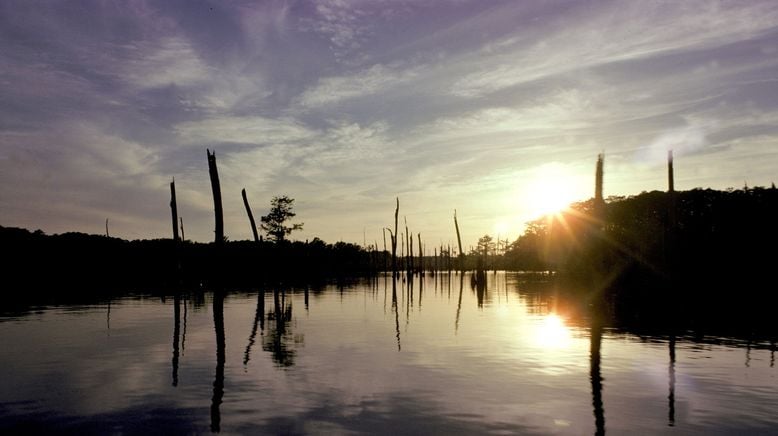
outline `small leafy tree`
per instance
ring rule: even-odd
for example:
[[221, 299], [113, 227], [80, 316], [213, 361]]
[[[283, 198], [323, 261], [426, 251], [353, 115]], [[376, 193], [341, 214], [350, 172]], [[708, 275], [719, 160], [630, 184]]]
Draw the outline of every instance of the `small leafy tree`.
[[303, 229], [303, 223], [287, 225], [285, 223], [297, 215], [293, 211], [293, 207], [294, 199], [285, 195], [283, 196], [276, 196], [271, 199], [271, 208], [269, 214], [261, 217], [261, 227], [263, 231], [267, 233], [270, 238], [277, 242], [284, 241], [292, 231]]
[[496, 248], [496, 244], [491, 236], [487, 234], [482, 237], [478, 240], [476, 251], [474, 254], [482, 255], [494, 252]]

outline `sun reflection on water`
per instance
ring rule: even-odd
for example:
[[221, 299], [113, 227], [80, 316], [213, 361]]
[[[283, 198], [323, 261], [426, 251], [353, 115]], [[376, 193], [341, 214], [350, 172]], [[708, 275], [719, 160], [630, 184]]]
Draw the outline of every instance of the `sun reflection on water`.
[[543, 348], [550, 349], [557, 349], [568, 348], [572, 342], [572, 335], [570, 330], [565, 324], [564, 320], [557, 314], [552, 313], [545, 316], [537, 323], [534, 336], [534, 340], [535, 344]]

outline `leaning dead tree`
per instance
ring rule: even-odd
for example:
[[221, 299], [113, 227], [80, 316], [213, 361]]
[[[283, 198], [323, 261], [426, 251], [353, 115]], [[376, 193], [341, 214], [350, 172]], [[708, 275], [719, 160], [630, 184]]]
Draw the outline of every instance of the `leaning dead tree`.
[[213, 195], [215, 220], [215, 243], [219, 245], [223, 244], [224, 240], [223, 212], [220, 186], [218, 172], [216, 163], [215, 152], [211, 153], [207, 148], [208, 164]]
[[456, 210], [454, 210], [454, 220], [457, 237], [459, 252], [458, 256], [459, 260], [459, 265], [460, 271], [464, 271], [464, 253], [462, 247], [460, 232], [457, 219]]
[[[175, 187], [175, 181], [174, 177], [170, 184], [170, 188], [171, 196], [170, 203], [172, 223], [174, 247], [174, 252], [173, 256], [175, 261], [175, 268], [177, 279], [181, 280], [180, 274], [181, 270], [180, 246], [180, 241], [178, 231], [178, 223], [179, 219], [178, 217], [176, 196]], [[173, 381], [177, 382], [177, 376], [175, 376]], [[178, 305], [176, 305], [176, 310], [178, 310]]]
[[245, 187], [242, 191], [242, 196], [244, 204], [250, 223], [251, 229], [253, 233], [254, 241], [259, 243], [259, 238], [257, 229], [253, 215], [248, 201], [246, 192]]

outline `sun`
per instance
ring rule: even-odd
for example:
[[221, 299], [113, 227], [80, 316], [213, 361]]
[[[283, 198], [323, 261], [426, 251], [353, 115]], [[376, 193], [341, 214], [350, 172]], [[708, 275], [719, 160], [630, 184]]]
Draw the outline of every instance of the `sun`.
[[547, 215], [558, 213], [567, 207], [578, 198], [578, 194], [581, 189], [581, 184], [579, 178], [575, 177], [559, 165], [548, 165], [537, 168], [534, 175], [524, 187], [523, 205], [531, 216], [538, 218]]
[[499, 236], [507, 236], [507, 234], [511, 232], [512, 228], [510, 223], [506, 219], [502, 219], [495, 222], [493, 228], [494, 233]]
[[529, 208], [533, 210], [534, 214], [538, 217], [559, 212], [569, 205], [573, 199], [566, 187], [560, 182], [556, 180], [551, 179], [536, 183], [530, 188], [530, 201]]

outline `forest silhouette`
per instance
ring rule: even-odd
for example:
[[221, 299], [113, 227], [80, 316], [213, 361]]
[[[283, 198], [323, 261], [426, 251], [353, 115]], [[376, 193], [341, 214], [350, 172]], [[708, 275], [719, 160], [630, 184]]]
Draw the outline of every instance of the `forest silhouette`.
[[[412, 274], [457, 269], [497, 269], [541, 272], [593, 293], [616, 296], [621, 300], [663, 304], [670, 298], [675, 302], [713, 300], [719, 291], [736, 287], [743, 298], [757, 297], [767, 303], [775, 300], [773, 267], [776, 263], [778, 190], [773, 186], [723, 190], [699, 189], [674, 192], [646, 192], [630, 197], [607, 197], [602, 211], [596, 213], [594, 199], [573, 204], [569, 209], [531, 222], [522, 236], [500, 249], [493, 243], [472, 250], [452, 261], [452, 252], [416, 257]], [[391, 252], [344, 242], [329, 244], [317, 238], [309, 241], [268, 240], [252, 241], [225, 241], [221, 244], [164, 239], [127, 241], [119, 238], [75, 233], [52, 235], [16, 228], [0, 227], [0, 241], [7, 251], [5, 295], [10, 301], [39, 296], [62, 301], [82, 295], [136, 290], [246, 288], [283, 281], [304, 283], [329, 279], [378, 274], [392, 269]], [[409, 259], [398, 256], [398, 270], [407, 270]]]

